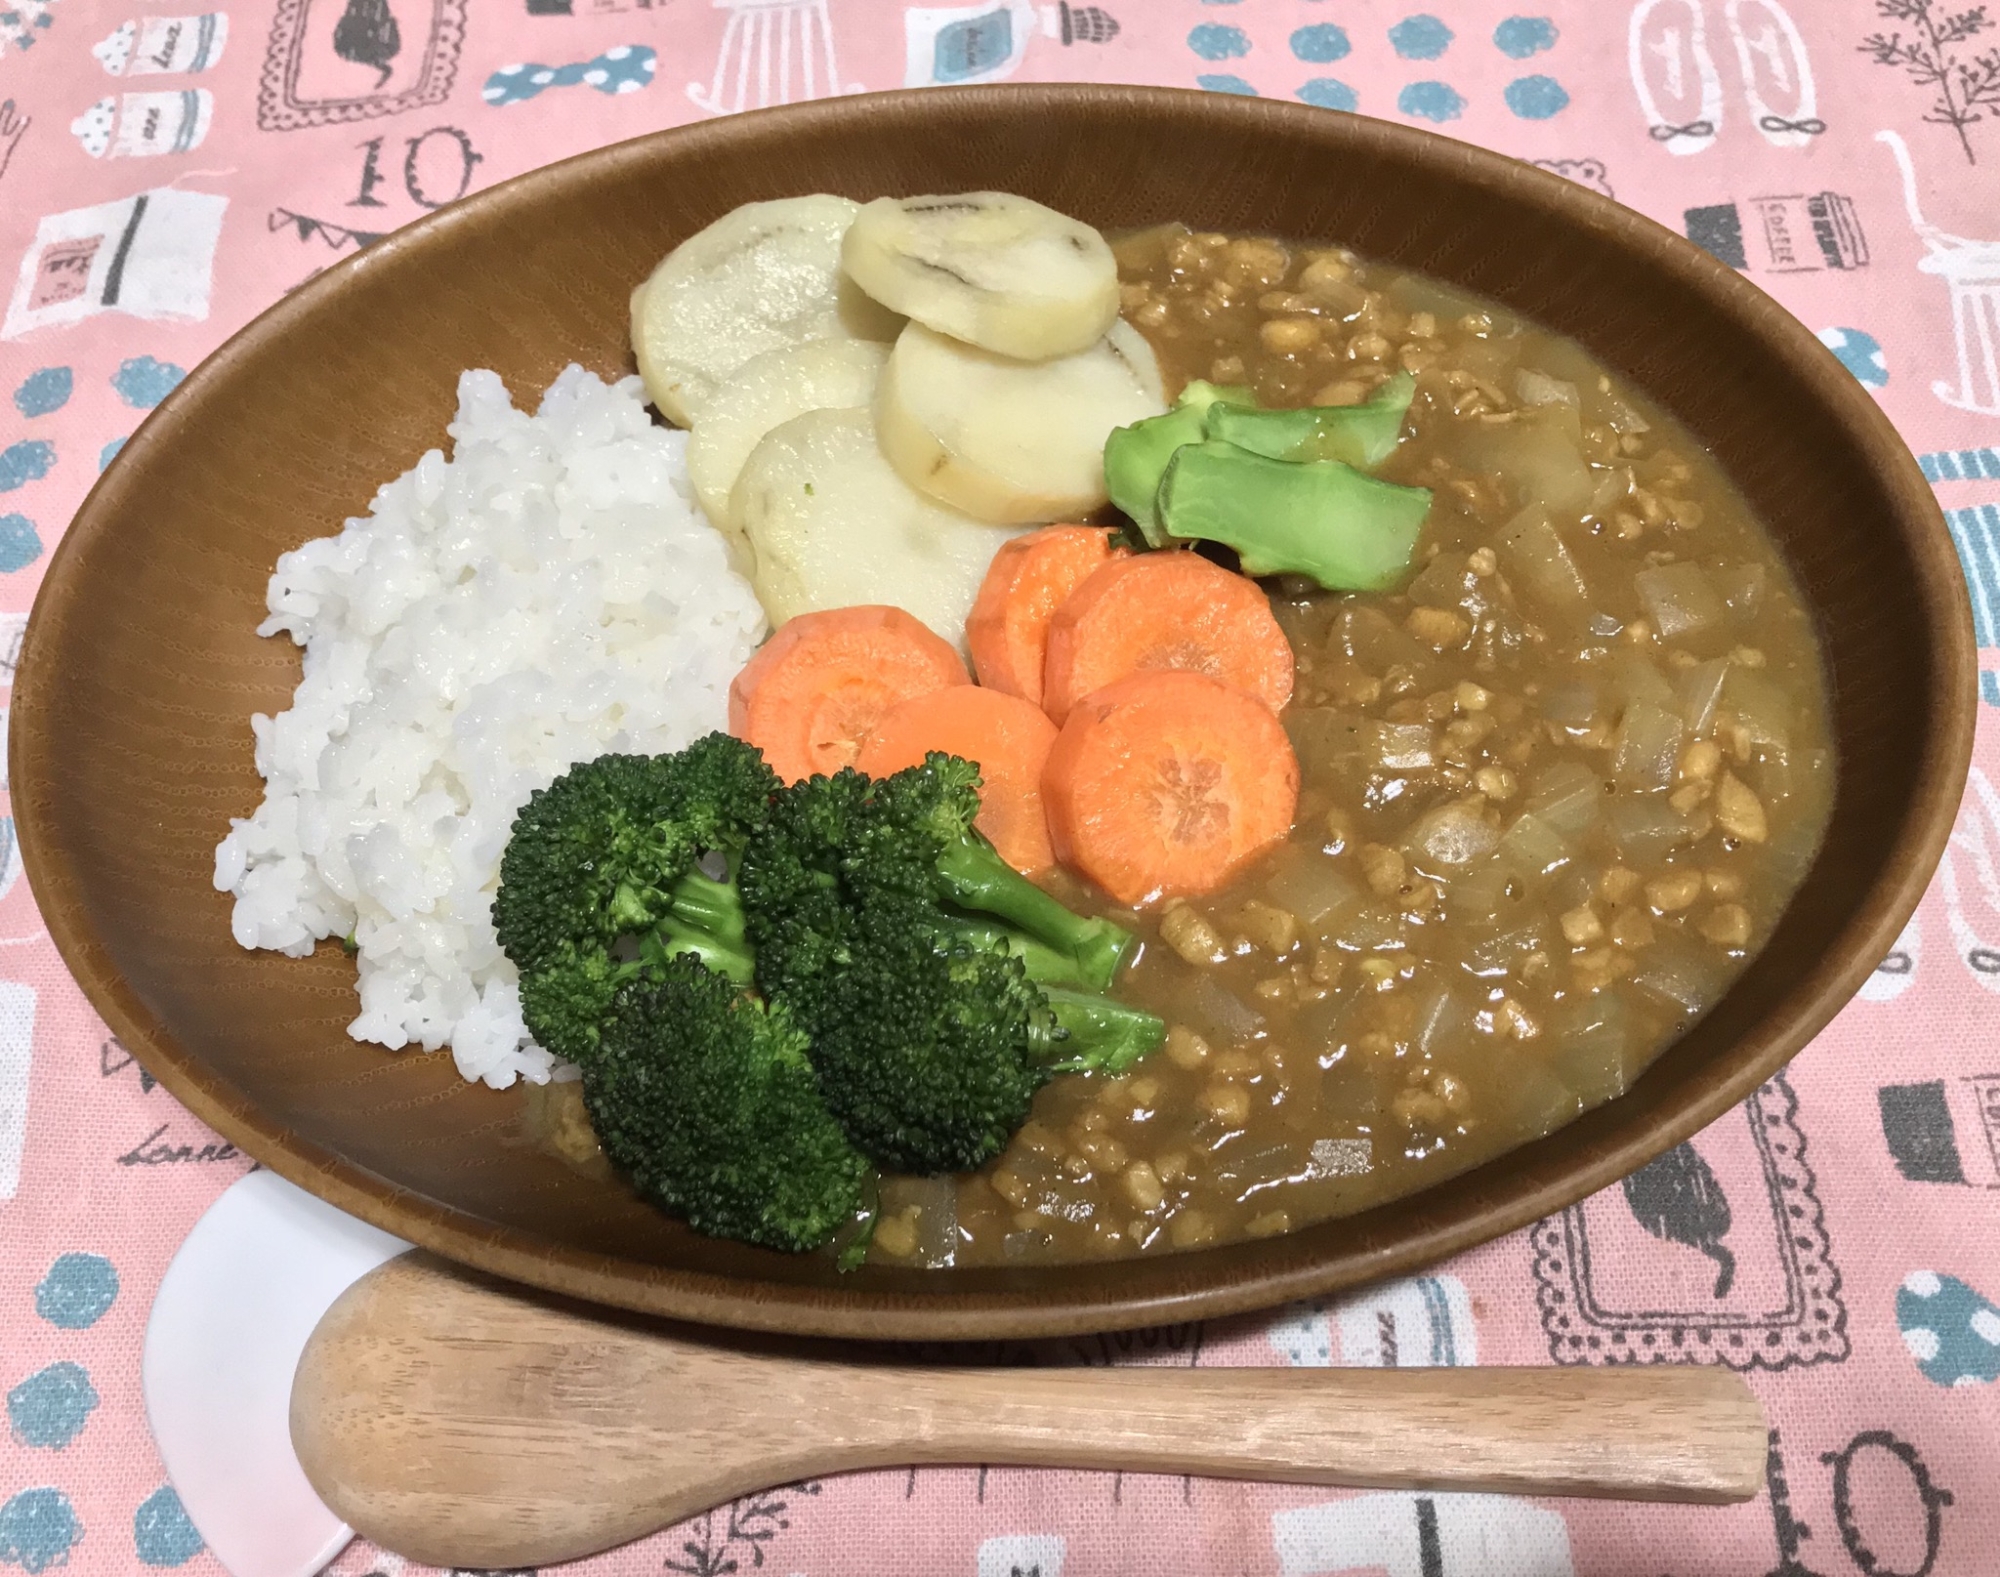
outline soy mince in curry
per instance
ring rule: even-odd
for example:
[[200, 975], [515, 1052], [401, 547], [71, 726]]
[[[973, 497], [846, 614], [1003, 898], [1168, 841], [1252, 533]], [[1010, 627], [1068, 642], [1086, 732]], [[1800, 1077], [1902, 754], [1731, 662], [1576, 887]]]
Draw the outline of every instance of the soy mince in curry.
[[[1301, 764], [1302, 790], [1291, 839], [1221, 892], [1130, 911], [1059, 872], [1049, 884], [1070, 907], [1114, 915], [1145, 940], [1117, 991], [1170, 1024], [1165, 1046], [1125, 1075], [1056, 1077], [1006, 1151], [976, 1174], [883, 1181], [871, 1260], [912, 1266], [1048, 1263], [1156, 1253], [1273, 1234], [1405, 1195], [1554, 1129], [1625, 1089], [1728, 985], [1766, 939], [1816, 853], [1834, 796], [1822, 674], [1811, 622], [1785, 565], [1740, 498], [1689, 434], [1576, 346], [1491, 303], [1343, 250], [1165, 227], [1116, 241], [1124, 314], [1157, 352], [1169, 397], [1192, 379], [1249, 389], [1266, 408], [1357, 404], [1399, 372], [1417, 379], [1403, 439], [1376, 474], [1434, 494], [1410, 579], [1395, 592], [1330, 594], [1298, 582], [1265, 583], [1295, 658], [1295, 690], [1281, 717]], [[531, 1121], [585, 1165], [593, 1148], [570, 1085], [535, 1094]]]

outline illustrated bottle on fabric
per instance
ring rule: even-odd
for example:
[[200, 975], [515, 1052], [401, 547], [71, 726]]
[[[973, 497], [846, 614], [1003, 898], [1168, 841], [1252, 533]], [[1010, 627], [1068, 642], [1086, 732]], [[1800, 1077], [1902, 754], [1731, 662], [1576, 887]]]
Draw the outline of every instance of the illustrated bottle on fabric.
[[985, 4], [943, 7], [914, 7], [905, 11], [906, 55], [905, 86], [959, 85], [1000, 80], [1012, 75], [1022, 63], [1032, 38], [1045, 35], [1066, 45], [1109, 42], [1120, 30], [1114, 16], [1097, 6], [1037, 5], [1028, 0], [988, 0]]
[[155, 74], [191, 74], [206, 71], [220, 61], [228, 38], [228, 18], [225, 13], [213, 12], [194, 16], [148, 17], [128, 20], [92, 48], [92, 53], [109, 74], [122, 77]]
[[145, 157], [187, 152], [202, 144], [213, 118], [213, 95], [203, 88], [186, 90], [128, 93], [103, 97], [72, 122], [70, 128], [86, 152], [95, 158]]
[[213, 262], [227, 197], [163, 186], [115, 201], [43, 216], [15, 284], [0, 336], [8, 340], [34, 330], [116, 311], [145, 319], [205, 320], [209, 309]]

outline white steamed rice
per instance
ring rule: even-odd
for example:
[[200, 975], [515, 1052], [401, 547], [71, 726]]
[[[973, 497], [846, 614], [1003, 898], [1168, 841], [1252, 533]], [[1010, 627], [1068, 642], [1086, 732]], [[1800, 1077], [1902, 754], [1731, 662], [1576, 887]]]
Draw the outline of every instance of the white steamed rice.
[[360, 1012], [349, 1033], [390, 1047], [450, 1045], [461, 1074], [496, 1087], [562, 1075], [562, 1065], [531, 1040], [521, 1018], [515, 969], [499, 950], [489, 918], [500, 858], [517, 808], [570, 764], [608, 752], [670, 752], [725, 724], [727, 687], [763, 636], [766, 622], [748, 583], [728, 567], [723, 540], [699, 512], [683, 459], [687, 435], [651, 424], [638, 378], [610, 385], [572, 365], [550, 386], [537, 415], [516, 411], [494, 372], [462, 375], [451, 460], [435, 449], [376, 495], [369, 515], [281, 557], [269, 586], [265, 636], [285, 632], [304, 647], [303, 676], [287, 712], [251, 718], [265, 800], [217, 846], [214, 885], [236, 896], [231, 929], [240, 945], [305, 956], [319, 939], [352, 935], [358, 947]]

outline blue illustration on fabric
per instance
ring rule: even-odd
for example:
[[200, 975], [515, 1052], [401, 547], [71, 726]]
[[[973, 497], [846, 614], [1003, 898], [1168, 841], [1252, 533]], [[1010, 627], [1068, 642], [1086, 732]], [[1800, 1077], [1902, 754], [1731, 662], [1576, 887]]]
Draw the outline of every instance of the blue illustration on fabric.
[[608, 95], [624, 94], [642, 89], [652, 81], [657, 66], [654, 49], [641, 45], [618, 45], [589, 60], [558, 67], [530, 63], [505, 66], [491, 74], [481, 92], [487, 104], [501, 106], [529, 101], [546, 89], [584, 84]]
[[1358, 108], [1358, 96], [1355, 90], [1345, 83], [1333, 78], [1314, 78], [1301, 85], [1296, 94], [1305, 103], [1329, 110], [1352, 112]]
[[11, 491], [46, 475], [55, 462], [55, 448], [48, 440], [22, 440], [0, 451], [0, 493]]
[[985, 14], [953, 20], [939, 30], [934, 42], [932, 78], [936, 83], [948, 85], [1000, 69], [1012, 58], [1014, 49], [1013, 13], [1003, 6]]
[[1210, 61], [1219, 61], [1243, 57], [1249, 52], [1250, 42], [1243, 30], [1231, 25], [1209, 23], [1195, 26], [1187, 35], [1187, 45], [1200, 58]]
[[101, 473], [120, 452], [128, 440], [129, 435], [110, 440], [101, 450], [98, 459], [98, 469]]
[[1982, 648], [2000, 647], [2000, 504], [1990, 503], [1949, 510], [1944, 515], [1967, 582], [1975, 629], [1975, 642]]
[[73, 1361], [59, 1361], [30, 1376], [6, 1393], [7, 1414], [14, 1437], [24, 1446], [61, 1450], [75, 1439], [100, 1401], [86, 1371]]
[[148, 355], [129, 359], [121, 363], [111, 381], [115, 390], [126, 404], [136, 409], [149, 410], [161, 403], [186, 377], [185, 370], [173, 364], [160, 362]]
[[44, 548], [35, 525], [27, 516], [17, 513], [0, 514], [0, 573], [11, 573], [27, 566], [40, 557]]
[[1817, 337], [1858, 380], [1871, 387], [1882, 387], [1889, 381], [1889, 374], [1883, 349], [1878, 340], [1864, 331], [1843, 327], [1831, 327], [1818, 331]]
[[1196, 79], [1197, 85], [1204, 90], [1240, 96], [1258, 96], [1257, 89], [1242, 77], [1232, 74], [1201, 74]]
[[2000, 447], [1987, 446], [1982, 448], [1953, 451], [1932, 451], [1921, 454], [1917, 457], [1924, 475], [1928, 481], [1978, 479], [1989, 478], [2000, 479]]
[[53, 413], [67, 403], [73, 391], [73, 372], [68, 366], [43, 367], [29, 375], [14, 392], [13, 402], [23, 417], [33, 418]]
[[85, 1531], [68, 1499], [58, 1488], [44, 1487], [20, 1491], [0, 1506], [0, 1564], [14, 1564], [30, 1574], [39, 1574], [52, 1567], [67, 1563], [70, 1552]]
[[35, 1309], [41, 1318], [61, 1328], [75, 1330], [90, 1327], [112, 1307], [119, 1290], [119, 1279], [111, 1261], [99, 1255], [82, 1252], [68, 1252], [57, 1258], [35, 1290]]
[[2000, 1378], [2000, 1308], [1958, 1278], [1920, 1269], [1906, 1276], [1896, 1296], [1896, 1317], [1906, 1347], [1925, 1377], [1940, 1385], [1953, 1387], [1989, 1383]]
[[1399, 111], [1405, 115], [1441, 123], [1457, 118], [1464, 110], [1466, 100], [1448, 84], [1438, 81], [1420, 81], [1406, 86], [1399, 93], [1397, 103]]
[[1558, 31], [1553, 21], [1546, 17], [1510, 16], [1498, 24], [1493, 35], [1493, 43], [1504, 54], [1513, 59], [1525, 59], [1554, 47], [1558, 37]]
[[134, 1516], [134, 1542], [139, 1559], [148, 1566], [162, 1568], [180, 1567], [204, 1549], [204, 1541], [188, 1516], [175, 1490], [170, 1486], [163, 1486], [138, 1506]]
[[1298, 27], [1290, 36], [1290, 48], [1296, 58], [1307, 63], [1328, 63], [1344, 59], [1351, 51], [1351, 42], [1345, 30], [1331, 22]]
[[1531, 120], [1546, 120], [1561, 112], [1570, 102], [1570, 95], [1553, 77], [1538, 74], [1517, 79], [1509, 83], [1503, 91], [1503, 98], [1509, 109], [1518, 117]]
[[1442, 19], [1430, 14], [1417, 14], [1404, 19], [1389, 29], [1388, 37], [1397, 55], [1405, 59], [1428, 60], [1439, 58], [1446, 52], [1455, 35], [1452, 30]]

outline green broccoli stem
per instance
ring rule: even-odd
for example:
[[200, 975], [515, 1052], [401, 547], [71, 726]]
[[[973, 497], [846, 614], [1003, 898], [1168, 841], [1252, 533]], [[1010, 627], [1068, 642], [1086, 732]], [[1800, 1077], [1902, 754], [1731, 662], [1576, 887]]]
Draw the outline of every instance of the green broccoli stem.
[[741, 985], [752, 983], [755, 960], [747, 950], [734, 949], [695, 929], [679, 926], [670, 918], [641, 940], [642, 956], [656, 974], [667, 960], [682, 955], [691, 955], [713, 972]]
[[717, 881], [695, 869], [681, 876], [670, 893], [669, 918], [682, 926], [700, 931], [732, 948], [747, 950], [744, 912], [740, 891], [733, 880]]
[[1049, 1065], [1057, 1072], [1091, 1071], [1119, 1073], [1160, 1046], [1165, 1036], [1166, 1025], [1159, 1017], [1102, 995], [1047, 985], [1043, 989], [1061, 1034], [1050, 1039], [1044, 1050], [1057, 1054]]
[[1111, 921], [1077, 915], [1008, 865], [988, 841], [973, 831], [948, 842], [936, 865], [948, 897], [958, 906], [1004, 919], [1025, 936], [1073, 962], [1083, 984], [1101, 988], [1109, 986], [1132, 945], [1132, 934]]
[[1088, 987], [1082, 968], [1071, 954], [1050, 947], [1011, 927], [967, 917], [950, 917], [941, 924], [938, 934], [945, 943], [960, 942], [979, 950], [990, 951], [1002, 947], [1023, 960], [1027, 977], [1038, 984], [1053, 984]]
[[642, 955], [656, 968], [670, 957], [690, 953], [711, 970], [742, 986], [750, 983], [754, 974], [754, 953], [745, 936], [745, 919], [740, 893], [733, 881], [717, 881], [698, 871], [688, 871], [671, 888], [667, 914], [642, 940]]

